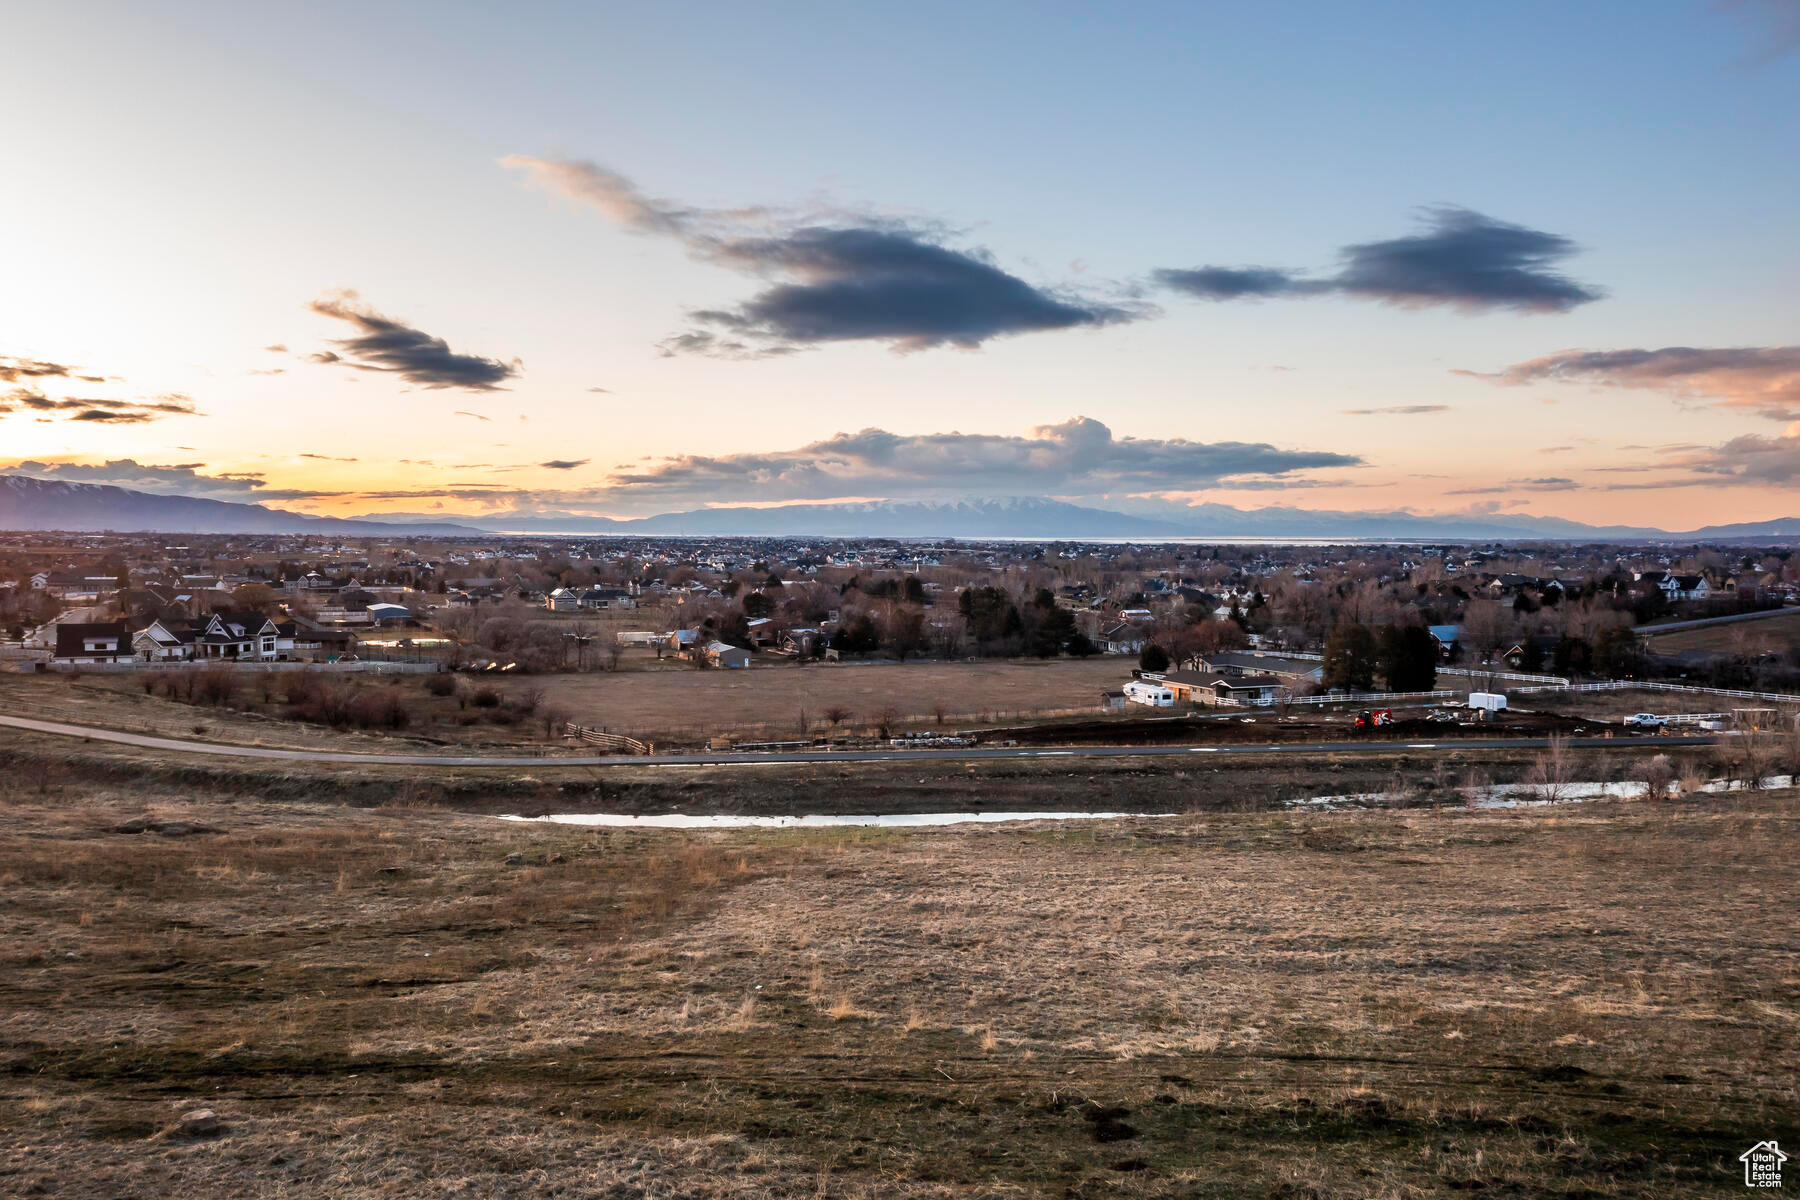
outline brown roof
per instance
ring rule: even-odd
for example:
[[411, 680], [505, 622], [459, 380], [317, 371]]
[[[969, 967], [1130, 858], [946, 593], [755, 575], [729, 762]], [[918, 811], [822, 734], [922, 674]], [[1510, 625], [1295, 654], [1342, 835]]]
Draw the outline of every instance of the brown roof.
[[101, 653], [130, 653], [132, 635], [128, 625], [122, 621], [99, 623], [63, 623], [57, 625], [56, 657], [80, 657], [92, 652], [86, 650], [84, 642], [90, 639], [107, 638], [116, 638], [117, 651], [106, 651]]

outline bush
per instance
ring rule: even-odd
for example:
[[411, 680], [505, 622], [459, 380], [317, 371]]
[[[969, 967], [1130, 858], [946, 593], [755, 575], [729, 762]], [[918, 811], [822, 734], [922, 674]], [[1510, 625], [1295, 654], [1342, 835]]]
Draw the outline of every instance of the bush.
[[240, 679], [235, 669], [230, 666], [217, 666], [190, 673], [195, 697], [204, 702], [220, 706], [230, 705], [236, 698], [239, 689]]
[[424, 686], [427, 693], [436, 697], [447, 697], [453, 695], [457, 688], [457, 681], [453, 675], [444, 674], [426, 676]]
[[363, 692], [350, 702], [346, 715], [349, 723], [365, 728], [384, 728], [398, 730], [406, 727], [410, 720], [410, 713], [403, 699], [396, 691], [384, 690]]
[[471, 703], [478, 708], [495, 708], [499, 706], [502, 698], [499, 692], [493, 687], [484, 686], [475, 690], [470, 698]]

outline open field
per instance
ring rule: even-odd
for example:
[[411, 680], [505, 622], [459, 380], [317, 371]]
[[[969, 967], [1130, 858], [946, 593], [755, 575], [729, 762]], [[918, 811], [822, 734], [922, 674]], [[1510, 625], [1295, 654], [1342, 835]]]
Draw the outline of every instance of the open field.
[[1594, 720], [1616, 722], [1633, 713], [1646, 712], [1664, 715], [1706, 713], [1730, 713], [1737, 709], [1778, 709], [1791, 717], [1800, 710], [1793, 704], [1777, 703], [1706, 693], [1688, 693], [1647, 688], [1623, 688], [1596, 692], [1549, 692], [1518, 696], [1515, 700], [1521, 709], [1575, 715]]
[[1792, 608], [1766, 617], [1658, 634], [1653, 626], [1641, 630], [1653, 652], [1668, 655], [1691, 651], [1753, 657], [1768, 652], [1783, 652], [1800, 645], [1800, 608]]
[[1120, 688], [1137, 663], [1126, 656], [1085, 659], [1009, 660], [962, 662], [779, 663], [742, 670], [694, 670], [686, 667], [661, 671], [548, 676], [542, 679], [551, 703], [570, 712], [575, 720], [661, 740], [697, 740], [716, 733], [761, 733], [773, 737], [796, 737], [803, 713], [810, 731], [828, 729], [825, 713], [835, 706], [848, 711], [847, 724], [867, 727], [890, 708], [901, 718], [932, 724], [941, 710], [946, 724], [971, 724], [1067, 710], [1098, 711], [1101, 692]]
[[[802, 716], [811, 735], [873, 728], [891, 711], [899, 723], [921, 726], [964, 725], [1017, 720], [1048, 713], [1098, 713], [1101, 691], [1119, 689], [1136, 662], [1127, 658], [937, 662], [812, 663], [802, 666], [785, 659], [761, 660], [749, 670], [699, 670], [675, 658], [658, 662], [646, 655], [633, 669], [530, 676], [485, 674], [458, 676], [454, 695], [431, 696], [428, 676], [332, 677], [334, 685], [359, 692], [387, 689], [403, 696], [412, 718], [400, 738], [487, 745], [546, 740], [533, 716], [512, 713], [513, 702], [535, 692], [542, 708], [587, 725], [605, 727], [651, 740], [699, 743], [711, 736], [790, 738], [799, 736]], [[0, 675], [0, 695], [53, 706], [59, 719], [79, 719], [78, 709], [91, 711], [90, 722], [173, 734], [198, 720], [220, 730], [251, 725], [272, 745], [314, 736], [277, 719], [286, 709], [282, 676], [245, 672], [237, 702], [252, 711], [247, 718], [223, 709], [176, 704], [143, 693], [147, 674]], [[508, 703], [495, 710], [472, 705], [471, 695], [490, 688]], [[832, 726], [826, 716], [835, 707], [844, 711], [840, 726]]]
[[[12, 790], [0, 839], [1, 1192], [24, 1195], [397, 1196], [761, 1196], [1701, 1195], [1732, 1187], [1737, 1154], [1762, 1137], [1792, 1138], [1800, 1065], [1791, 846], [1800, 803], [1790, 794], [1517, 811], [1242, 814], [934, 833], [871, 831], [656, 834], [506, 824], [442, 811], [280, 805], [204, 788], [83, 782], [44, 796]], [[203, 1104], [223, 1119], [218, 1136], [182, 1136], [175, 1118]], [[116, 831], [148, 813], [165, 834]]]

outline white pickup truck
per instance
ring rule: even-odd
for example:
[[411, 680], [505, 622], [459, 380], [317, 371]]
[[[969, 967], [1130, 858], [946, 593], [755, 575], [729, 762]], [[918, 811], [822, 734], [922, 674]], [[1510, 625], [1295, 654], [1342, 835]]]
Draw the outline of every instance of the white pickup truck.
[[1623, 724], [1626, 728], [1646, 730], [1659, 730], [1665, 727], [1667, 723], [1663, 717], [1648, 713], [1637, 713], [1625, 718]]

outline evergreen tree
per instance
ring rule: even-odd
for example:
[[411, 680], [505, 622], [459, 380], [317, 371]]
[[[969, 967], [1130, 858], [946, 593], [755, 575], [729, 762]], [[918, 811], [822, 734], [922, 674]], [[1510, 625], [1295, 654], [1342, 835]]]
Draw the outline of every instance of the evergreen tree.
[[1402, 626], [1388, 625], [1381, 630], [1379, 655], [1381, 672], [1388, 690], [1398, 692], [1420, 692], [1432, 690], [1435, 685], [1438, 655], [1436, 641], [1424, 627], [1415, 625]]
[[1359, 623], [1346, 621], [1338, 623], [1332, 630], [1326, 644], [1323, 683], [1328, 689], [1367, 691], [1373, 688], [1377, 656], [1376, 638], [1367, 627]]

